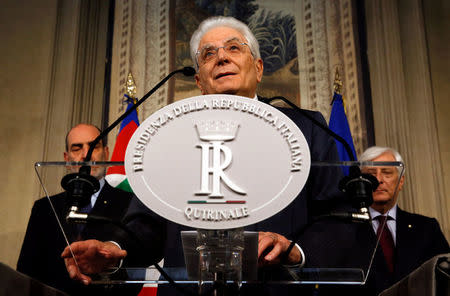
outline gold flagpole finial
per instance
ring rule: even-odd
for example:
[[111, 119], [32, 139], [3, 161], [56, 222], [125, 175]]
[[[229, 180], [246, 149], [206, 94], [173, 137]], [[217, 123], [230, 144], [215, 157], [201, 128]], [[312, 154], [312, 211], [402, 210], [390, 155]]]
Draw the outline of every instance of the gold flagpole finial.
[[341, 94], [342, 86], [342, 81], [340, 80], [340, 76], [337, 68], [336, 67], [335, 76], [333, 87], [335, 93], [340, 94]]
[[134, 99], [136, 96], [136, 85], [135, 83], [132, 75], [131, 72], [129, 72], [127, 77], [126, 86], [126, 93], [129, 97]]

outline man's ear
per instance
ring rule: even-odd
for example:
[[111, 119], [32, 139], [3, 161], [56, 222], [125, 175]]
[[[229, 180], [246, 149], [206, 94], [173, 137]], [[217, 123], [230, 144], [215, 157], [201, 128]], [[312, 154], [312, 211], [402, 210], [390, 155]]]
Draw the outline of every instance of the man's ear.
[[104, 149], [105, 157], [105, 161], [108, 161], [109, 159], [109, 150], [108, 146], [105, 146]]
[[202, 94], [203, 95], [207, 94], [205, 93], [200, 81], [199, 74], [195, 74], [195, 78], [197, 87], [199, 88]]
[[398, 191], [401, 191], [403, 187], [404, 181], [404, 174], [400, 179], [398, 187]]
[[255, 60], [255, 65], [257, 77], [257, 82], [260, 83], [262, 79], [263, 73], [263, 68], [264, 68], [262, 59], [260, 58], [259, 58]]

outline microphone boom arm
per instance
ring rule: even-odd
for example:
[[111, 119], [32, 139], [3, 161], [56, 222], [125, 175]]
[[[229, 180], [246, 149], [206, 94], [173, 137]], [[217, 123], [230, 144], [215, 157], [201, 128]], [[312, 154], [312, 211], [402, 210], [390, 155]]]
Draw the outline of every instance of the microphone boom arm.
[[[311, 225], [319, 220], [327, 217], [362, 222], [369, 222], [371, 219], [367, 206], [364, 204], [358, 208], [358, 212], [348, 212], [344, 213], [340, 212], [335, 212], [317, 217], [302, 227], [294, 233], [293, 239], [284, 254], [284, 260], [286, 260], [300, 235]], [[278, 99], [284, 102], [296, 111], [304, 116], [336, 140], [343, 144], [351, 161], [356, 161], [356, 157], [353, 153], [351, 148], [347, 141], [324, 125], [309, 114], [282, 96], [277, 96], [270, 98], [263, 98], [260, 100], [270, 105], [271, 102]], [[358, 166], [350, 166], [351, 181], [347, 183], [356, 183], [366, 179], [361, 177], [361, 172]], [[373, 191], [378, 186], [378, 182], [376, 182], [376, 186], [374, 186]]]
[[158, 89], [169, 79], [174, 75], [181, 72], [187, 76], [191, 76], [195, 74], [195, 70], [191, 67], [184, 67], [184, 68], [176, 70], [170, 73], [154, 87], [148, 92], [129, 109], [118, 118], [114, 122], [98, 135], [90, 145], [89, 149], [86, 156], [86, 161], [90, 160], [94, 149], [97, 143], [114, 128], [124, 119], [146, 100], [150, 96]]
[[309, 114], [302, 109], [285, 98], [281, 96], [275, 96], [277, 97], [267, 98], [269, 99], [263, 98], [265, 99], [261, 100], [269, 104], [273, 101], [278, 99], [289, 105], [291, 107], [302, 114], [327, 133], [331, 135], [335, 139], [342, 143], [344, 146], [348, 155], [349, 155], [351, 161], [356, 161], [356, 159], [349, 144], [340, 136], [318, 121]]

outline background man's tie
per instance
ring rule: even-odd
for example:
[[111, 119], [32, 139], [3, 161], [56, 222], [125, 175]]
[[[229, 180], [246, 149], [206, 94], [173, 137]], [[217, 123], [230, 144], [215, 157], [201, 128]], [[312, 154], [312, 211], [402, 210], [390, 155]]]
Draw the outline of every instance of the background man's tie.
[[[87, 205], [79, 210], [80, 213], [87, 213], [89, 214], [92, 209], [92, 206], [90, 201]], [[84, 229], [86, 225], [87, 224], [81, 223], [76, 225], [78, 231], [78, 235], [82, 235], [81, 234]]]
[[377, 231], [377, 236], [379, 239], [379, 243], [382, 249], [388, 268], [391, 273], [393, 272], [394, 268], [394, 247], [395, 249], [393, 238], [391, 233], [386, 222], [390, 217], [380, 215], [374, 218], [379, 221], [379, 225]]

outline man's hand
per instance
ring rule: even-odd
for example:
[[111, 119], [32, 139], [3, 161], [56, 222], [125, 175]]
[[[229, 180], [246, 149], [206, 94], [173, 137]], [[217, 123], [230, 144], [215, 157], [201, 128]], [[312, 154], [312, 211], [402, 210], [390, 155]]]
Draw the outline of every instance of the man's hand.
[[[298, 264], [301, 260], [301, 255], [299, 250], [295, 247], [291, 250], [287, 258], [283, 258], [291, 242], [285, 237], [279, 234], [270, 232], [259, 232], [258, 241], [259, 239], [258, 250], [258, 258], [261, 265], [269, 265], [282, 263], [287, 264]], [[284, 259], [288, 259], [285, 262]]]
[[69, 274], [70, 278], [82, 282], [86, 285], [90, 284], [91, 279], [88, 274], [100, 273], [110, 267], [114, 267], [118, 266], [119, 261], [124, 258], [127, 254], [126, 250], [121, 250], [117, 245], [111, 242], [103, 242], [96, 240], [86, 240], [72, 243], [70, 246], [74, 255], [75, 261], [68, 246], [65, 248], [61, 255], [65, 262], [66, 268]]

